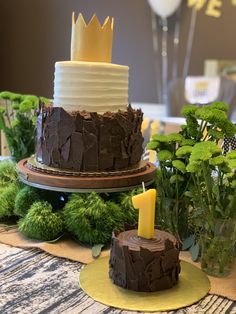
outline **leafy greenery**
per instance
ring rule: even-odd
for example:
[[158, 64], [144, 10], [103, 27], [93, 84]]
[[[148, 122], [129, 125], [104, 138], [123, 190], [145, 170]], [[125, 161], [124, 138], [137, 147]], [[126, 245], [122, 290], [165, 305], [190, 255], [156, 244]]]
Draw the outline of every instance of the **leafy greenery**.
[[113, 229], [119, 230], [123, 230], [124, 215], [122, 211], [118, 205], [111, 201], [106, 202], [96, 193], [93, 192], [89, 194], [72, 194], [69, 200], [64, 209], [64, 218], [66, 227], [69, 232], [73, 235], [80, 241], [91, 245], [96, 244], [105, 244], [109, 243]]
[[14, 211], [15, 199], [17, 194], [19, 190], [19, 186], [18, 182], [16, 183], [12, 183], [8, 184], [5, 188], [1, 188], [0, 191], [0, 220], [4, 220], [11, 217], [12, 216], [14, 216]]
[[53, 212], [52, 206], [47, 202], [42, 201], [40, 202], [36, 202], [32, 204], [28, 212], [25, 217], [21, 218], [18, 222], [19, 230], [25, 235], [30, 238], [48, 241], [53, 240], [59, 237], [63, 233], [64, 229], [64, 225], [61, 214]]
[[34, 153], [34, 136], [36, 120], [36, 110], [40, 101], [49, 101], [45, 98], [40, 98], [33, 95], [24, 95], [8, 92], [0, 92], [0, 98], [5, 101], [5, 106], [0, 108], [0, 129], [2, 129], [6, 136], [10, 151], [12, 156], [18, 161], [23, 158], [28, 157]]
[[212, 228], [214, 223], [214, 218], [224, 218], [236, 216], [235, 170], [236, 166], [236, 160], [234, 155], [230, 152], [226, 157], [222, 156], [222, 150], [219, 146], [220, 142], [225, 136], [232, 137], [236, 132], [236, 127], [227, 117], [227, 105], [221, 102], [216, 102], [208, 106], [200, 107], [193, 105], [187, 105], [183, 107], [182, 113], [186, 120], [186, 124], [182, 126], [180, 132], [167, 135], [154, 135], [149, 144], [149, 148], [156, 150], [158, 159], [160, 166], [157, 172], [157, 178], [156, 180], [158, 192], [157, 209], [157, 222], [164, 228], [183, 238], [187, 237], [188, 233], [194, 232], [197, 240], [201, 231]]
[[27, 213], [29, 209], [33, 203], [40, 200], [38, 189], [33, 188], [29, 186], [24, 186], [19, 192], [16, 196], [15, 203], [15, 207], [14, 212], [17, 216], [24, 217]]
[[124, 192], [120, 194], [118, 199], [119, 205], [124, 215], [124, 222], [129, 224], [132, 225], [136, 224], [138, 221], [138, 210], [133, 207], [132, 201], [132, 197], [137, 194], [142, 193], [142, 189], [138, 188], [140, 189], [134, 189], [128, 192]]
[[16, 167], [16, 165], [13, 161], [9, 160], [2, 160], [4, 161], [0, 161], [0, 188], [5, 187], [9, 184], [14, 182], [18, 179], [18, 175]]

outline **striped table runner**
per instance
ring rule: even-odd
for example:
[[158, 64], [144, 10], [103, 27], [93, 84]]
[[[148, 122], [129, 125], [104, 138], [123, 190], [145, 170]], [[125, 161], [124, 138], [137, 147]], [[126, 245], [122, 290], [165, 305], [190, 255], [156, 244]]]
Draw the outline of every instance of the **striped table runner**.
[[[87, 314], [95, 314], [99, 313], [110, 314], [133, 314], [138, 312], [132, 312], [111, 308], [94, 301], [89, 297], [80, 289], [78, 281], [78, 273], [83, 265], [77, 262], [73, 262], [65, 259], [52, 256], [37, 249], [26, 250], [10, 247], [6, 245], [0, 244], [0, 314], [12, 314], [16, 313], [23, 314], [57, 314], [61, 313], [72, 314], [82, 313]], [[203, 313], [210, 314], [232, 314], [236, 313], [236, 302], [214, 295], [208, 295], [198, 303], [190, 307], [174, 311], [168, 313], [184, 314], [182, 313], [199, 314]], [[167, 312], [162, 312], [162, 314], [167, 314]]]

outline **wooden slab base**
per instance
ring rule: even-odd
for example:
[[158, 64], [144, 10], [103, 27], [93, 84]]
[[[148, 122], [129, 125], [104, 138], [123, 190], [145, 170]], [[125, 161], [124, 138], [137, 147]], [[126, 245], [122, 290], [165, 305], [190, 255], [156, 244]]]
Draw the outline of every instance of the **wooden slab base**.
[[73, 176], [58, 174], [50, 174], [41, 172], [34, 169], [30, 169], [27, 165], [27, 159], [22, 159], [18, 164], [19, 179], [25, 184], [43, 189], [50, 190], [68, 192], [80, 192], [85, 193], [93, 191], [102, 193], [103, 192], [119, 192], [131, 189], [136, 187], [141, 186], [142, 182], [147, 186], [153, 183], [156, 171], [156, 167], [151, 163], [147, 162], [145, 166], [143, 171], [136, 173], [128, 173], [126, 174], [123, 170], [121, 175], [113, 176], [91, 176], [87, 177]]

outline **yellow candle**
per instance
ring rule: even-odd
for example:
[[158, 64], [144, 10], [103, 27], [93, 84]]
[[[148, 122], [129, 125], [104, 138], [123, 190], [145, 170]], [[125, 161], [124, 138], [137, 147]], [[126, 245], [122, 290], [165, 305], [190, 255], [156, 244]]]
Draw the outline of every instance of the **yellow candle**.
[[138, 236], [148, 239], [149, 239], [153, 238], [154, 232], [155, 209], [156, 195], [156, 190], [154, 189], [149, 189], [149, 190], [140, 194], [136, 195], [132, 197], [132, 201], [134, 208], [139, 209], [138, 230]]

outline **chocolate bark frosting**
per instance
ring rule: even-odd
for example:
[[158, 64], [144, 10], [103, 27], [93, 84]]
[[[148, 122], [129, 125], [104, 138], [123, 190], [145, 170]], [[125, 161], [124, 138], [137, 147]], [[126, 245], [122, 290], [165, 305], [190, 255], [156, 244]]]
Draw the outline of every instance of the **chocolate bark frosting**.
[[148, 240], [137, 236], [137, 230], [133, 229], [118, 234], [113, 232], [109, 266], [110, 264], [109, 275], [114, 284], [130, 290], [149, 292], [172, 288], [178, 281], [178, 277], [180, 272], [179, 251], [178, 242], [174, 236], [164, 231], [156, 230], [155, 231], [153, 239]]
[[127, 111], [107, 112], [102, 115], [94, 112], [79, 111], [70, 113], [59, 107], [46, 107], [41, 104], [39, 109], [36, 128], [36, 156], [37, 160], [49, 166], [62, 169], [69, 169], [77, 171], [107, 171], [123, 169], [127, 168], [136, 164], [140, 161], [143, 150], [142, 146], [143, 140], [141, 131], [142, 115], [141, 110], [135, 110], [128, 106]]

